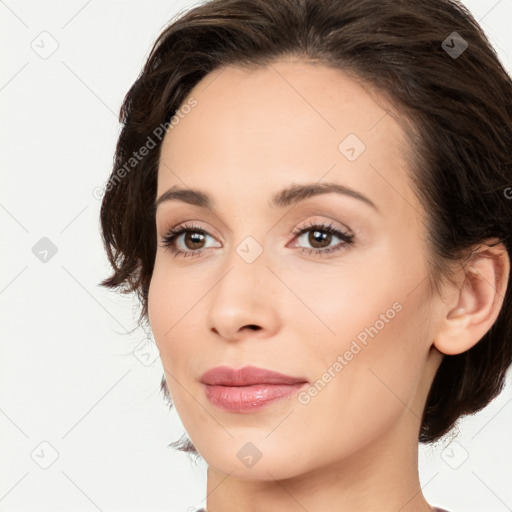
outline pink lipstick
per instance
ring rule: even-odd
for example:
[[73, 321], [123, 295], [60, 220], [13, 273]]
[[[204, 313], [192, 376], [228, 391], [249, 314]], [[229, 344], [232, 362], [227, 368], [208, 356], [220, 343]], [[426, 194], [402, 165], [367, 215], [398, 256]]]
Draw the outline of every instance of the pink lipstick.
[[205, 372], [199, 380], [205, 385], [205, 392], [208, 399], [211, 403], [226, 410], [234, 412], [251, 412], [271, 403], [295, 394], [307, 384], [307, 379], [300, 377], [293, 377], [276, 372], [252, 366], [247, 366], [237, 370], [224, 366], [220, 366]]

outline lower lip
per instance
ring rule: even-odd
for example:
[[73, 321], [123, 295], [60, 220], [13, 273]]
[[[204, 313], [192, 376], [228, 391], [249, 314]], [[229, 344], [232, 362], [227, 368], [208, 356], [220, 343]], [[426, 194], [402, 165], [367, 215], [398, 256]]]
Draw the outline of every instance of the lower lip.
[[296, 393], [308, 383], [299, 383], [294, 385], [280, 384], [259, 384], [247, 386], [236, 386], [205, 385], [205, 392], [208, 399], [211, 403], [226, 410], [240, 412], [251, 412], [259, 409], [264, 406], [281, 399], [286, 398]]

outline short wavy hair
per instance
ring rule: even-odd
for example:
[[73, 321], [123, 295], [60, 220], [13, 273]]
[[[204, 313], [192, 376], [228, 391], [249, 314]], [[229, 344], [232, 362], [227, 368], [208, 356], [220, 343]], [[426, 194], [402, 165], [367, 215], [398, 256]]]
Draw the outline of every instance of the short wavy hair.
[[[512, 81], [479, 24], [462, 4], [447, 0], [212, 0], [177, 15], [159, 35], [137, 80], [128, 91], [120, 111], [122, 129], [117, 144], [113, 169], [103, 197], [100, 214], [103, 242], [114, 273], [100, 285], [138, 294], [141, 306], [139, 323], [148, 321], [147, 300], [157, 246], [154, 205], [157, 189], [157, 174], [162, 137], [153, 137], [160, 126], [168, 128], [193, 87], [211, 71], [226, 66], [259, 67], [282, 57], [297, 57], [334, 67], [367, 85], [397, 108], [410, 145], [410, 176], [415, 192], [424, 208], [432, 282], [437, 285], [439, 280], [450, 275], [451, 263], [463, 261], [471, 249], [497, 238], [512, 255]], [[512, 359], [512, 292], [509, 274], [506, 295], [497, 320], [477, 344], [462, 354], [444, 356], [431, 386], [421, 422], [419, 442], [432, 443], [451, 430], [460, 417], [479, 411], [502, 391]], [[150, 137], [155, 147], [139, 159], [139, 150], [147, 145]], [[198, 454], [190, 440], [178, 448]], [[170, 402], [164, 378], [161, 387]]]

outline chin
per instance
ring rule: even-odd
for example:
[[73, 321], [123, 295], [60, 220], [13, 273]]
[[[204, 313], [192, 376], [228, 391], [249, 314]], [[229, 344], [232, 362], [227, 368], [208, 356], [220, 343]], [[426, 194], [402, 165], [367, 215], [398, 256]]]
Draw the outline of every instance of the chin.
[[252, 442], [247, 440], [239, 441], [231, 439], [225, 443], [216, 443], [212, 450], [212, 443], [204, 452], [196, 445], [209, 467], [215, 470], [241, 480], [251, 480], [266, 481], [281, 480], [295, 477], [307, 471], [307, 463], [299, 446], [295, 447], [289, 446], [287, 450], [282, 449], [283, 443], [281, 443], [281, 450], [277, 444], [261, 442]]

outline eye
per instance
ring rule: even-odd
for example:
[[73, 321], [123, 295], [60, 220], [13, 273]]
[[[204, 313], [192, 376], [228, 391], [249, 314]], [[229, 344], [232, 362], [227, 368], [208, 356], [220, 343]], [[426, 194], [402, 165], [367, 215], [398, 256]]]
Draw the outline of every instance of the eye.
[[[205, 230], [198, 226], [187, 224], [185, 224], [169, 230], [165, 236], [161, 239], [161, 245], [171, 251], [176, 256], [181, 255], [185, 257], [194, 256], [198, 256], [203, 253], [205, 241], [207, 237], [212, 237]], [[184, 236], [183, 239], [179, 240]]]
[[[309, 254], [320, 255], [331, 253], [346, 248], [354, 243], [354, 235], [335, 227], [331, 224], [321, 223], [311, 223], [310, 225], [297, 228], [291, 232], [296, 235], [295, 239], [311, 245], [313, 247], [302, 247], [302, 252], [308, 252]], [[185, 224], [169, 230], [161, 241], [161, 246], [167, 248], [170, 252], [176, 256], [191, 257], [200, 256], [205, 250], [212, 247], [205, 247], [205, 242], [208, 237], [213, 238], [212, 236], [199, 226]], [[336, 238], [340, 240], [336, 245], [330, 246]], [[305, 235], [309, 233], [307, 237]]]
[[[296, 236], [297, 241], [301, 241], [312, 246], [310, 247], [303, 247], [301, 252], [307, 252], [310, 254], [320, 255], [337, 251], [346, 248], [354, 244], [354, 235], [335, 227], [331, 224], [319, 223], [313, 223], [307, 226], [296, 228], [293, 232]], [[341, 241], [332, 247], [333, 238]]]

